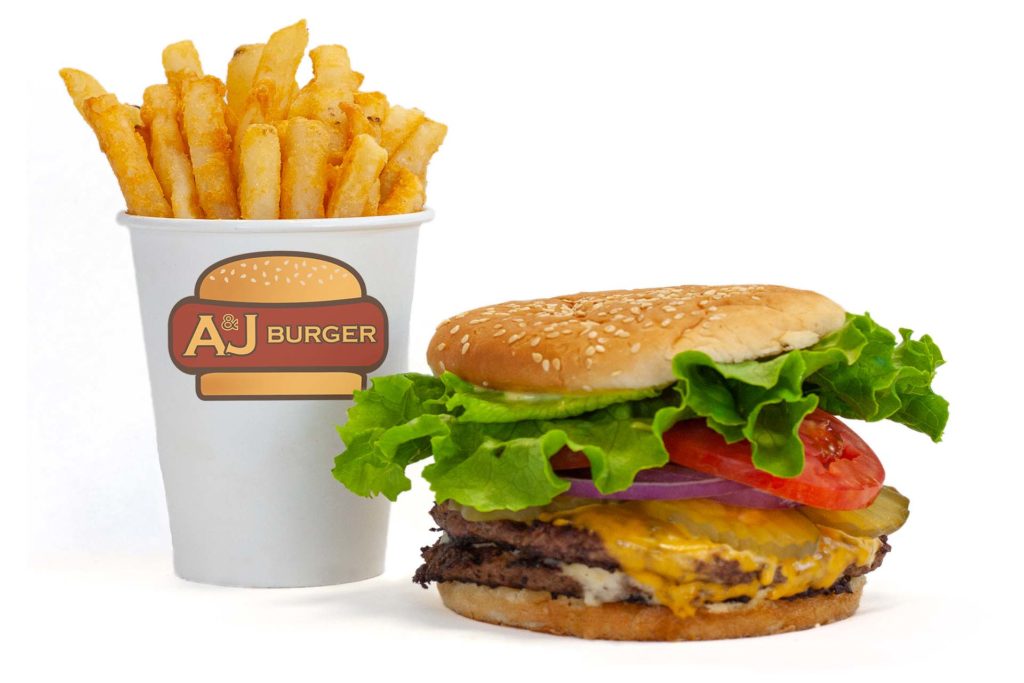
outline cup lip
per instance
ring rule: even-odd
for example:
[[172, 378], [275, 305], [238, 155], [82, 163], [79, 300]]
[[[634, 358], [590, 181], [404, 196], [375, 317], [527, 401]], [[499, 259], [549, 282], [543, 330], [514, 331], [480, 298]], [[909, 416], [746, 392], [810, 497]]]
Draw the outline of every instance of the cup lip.
[[433, 219], [435, 215], [433, 209], [426, 207], [418, 212], [405, 214], [348, 218], [248, 220], [238, 219], [200, 219], [166, 218], [130, 215], [125, 210], [116, 214], [116, 222], [131, 229], [163, 232], [268, 234], [277, 233], [283, 234], [355, 231], [372, 231], [416, 227]]

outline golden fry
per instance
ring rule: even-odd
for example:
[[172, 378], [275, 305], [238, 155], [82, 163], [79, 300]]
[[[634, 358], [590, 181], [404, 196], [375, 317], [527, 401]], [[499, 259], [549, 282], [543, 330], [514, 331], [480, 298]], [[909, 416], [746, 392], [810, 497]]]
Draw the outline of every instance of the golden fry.
[[154, 170], [166, 196], [170, 200], [173, 216], [179, 218], [202, 218], [190, 158], [178, 124], [179, 98], [171, 86], [160, 84], [145, 89], [141, 116], [150, 134], [149, 149]]
[[425, 119], [424, 113], [420, 110], [414, 108], [410, 109], [399, 106], [392, 106], [383, 122], [381, 143], [388, 153], [389, 157], [394, 155], [398, 148], [420, 125]]
[[239, 209], [231, 163], [231, 140], [225, 119], [226, 106], [223, 100], [224, 86], [218, 78], [206, 76], [202, 78], [187, 80], [183, 83], [182, 102], [182, 122], [193, 166], [195, 180], [202, 209], [207, 218], [239, 218]]
[[362, 134], [355, 138], [347, 150], [338, 176], [331, 193], [327, 209], [327, 217], [353, 217], [363, 215], [369, 199], [371, 190], [387, 160], [387, 153], [370, 135]]
[[381, 175], [382, 193], [387, 198], [398, 180], [398, 172], [403, 169], [413, 172], [425, 185], [426, 169], [430, 159], [442, 143], [447, 131], [447, 126], [426, 118], [398, 148], [391, 156]]
[[354, 102], [363, 112], [375, 140], [380, 143], [382, 139], [382, 128], [389, 111], [389, 104], [385, 94], [378, 92], [357, 92], [354, 96]]
[[310, 55], [315, 81], [319, 82], [323, 87], [342, 89], [354, 94], [361, 85], [363, 79], [362, 75], [352, 71], [347, 49], [339, 45], [321, 45], [311, 50]]
[[264, 44], [253, 44], [239, 46], [235, 51], [228, 65], [226, 81], [227, 95], [227, 105], [236, 120], [240, 119], [244, 112], [257, 68], [264, 48]]
[[63, 68], [59, 73], [65, 84], [67, 90], [80, 114], [87, 120], [85, 105], [85, 101], [90, 98], [106, 94], [108, 93], [97, 80], [86, 72], [70, 68]]
[[176, 93], [180, 93], [185, 80], [203, 77], [203, 72], [198, 53], [192, 41], [184, 40], [167, 46], [162, 53], [162, 61], [167, 80]]
[[277, 130], [272, 124], [255, 124], [248, 127], [243, 134], [240, 143], [240, 190], [241, 218], [246, 219], [275, 219], [279, 217], [281, 193], [281, 150]]
[[308, 32], [305, 19], [274, 33], [263, 48], [244, 110], [238, 121], [239, 130], [244, 131], [247, 126], [253, 123], [272, 123], [286, 117], [294, 92], [295, 75], [308, 41]]
[[85, 99], [84, 112], [87, 121], [95, 132], [101, 148], [106, 155], [118, 181], [127, 204], [127, 212], [134, 215], [164, 217], [170, 217], [172, 213], [149, 159], [144, 140], [136, 130], [133, 122], [134, 116], [127, 105], [121, 104], [113, 94], [104, 94]]
[[328, 176], [328, 149], [330, 138], [328, 126], [320, 121], [303, 118], [294, 118], [289, 121], [282, 144], [281, 218], [323, 218], [325, 214], [325, 200]]
[[366, 203], [363, 210], [362, 216], [373, 216], [377, 215], [380, 202], [381, 188], [379, 177], [371, 186]]
[[378, 215], [392, 215], [419, 212], [425, 204], [425, 190], [423, 182], [417, 174], [405, 168], [401, 168], [397, 171], [391, 192], [378, 206]]

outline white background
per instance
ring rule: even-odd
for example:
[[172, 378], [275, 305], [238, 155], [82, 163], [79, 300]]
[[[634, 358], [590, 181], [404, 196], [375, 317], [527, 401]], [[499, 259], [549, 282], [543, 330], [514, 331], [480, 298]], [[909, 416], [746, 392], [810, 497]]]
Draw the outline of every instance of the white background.
[[[995, 672], [1012, 658], [1021, 603], [1019, 386], [1021, 189], [1024, 185], [1024, 21], [1012, 3], [968, 2], [464, 3], [225, 3], [177, 1], [169, 4], [93, 3], [37, 8], [29, 21], [5, 25], [7, 73], [25, 73], [17, 100], [21, 127], [7, 127], [16, 151], [28, 146], [29, 255], [24, 257], [25, 220], [7, 226], [19, 300], [5, 326], [14, 380], [5, 503], [14, 546], [27, 544], [26, 569], [4, 582], [19, 634], [0, 667], [21, 667], [13, 681], [97, 673], [108, 679], [341, 680], [403, 673], [407, 679], [610, 678], [655, 668], [667, 675], [802, 679]], [[436, 595], [410, 583], [420, 546], [430, 542], [429, 493], [422, 484], [393, 507], [387, 573], [379, 579], [336, 588], [263, 591], [203, 587], [174, 579], [127, 234], [112, 221], [123, 202], [104, 158], [62, 89], [58, 67], [87, 69], [124, 100], [138, 102], [145, 86], [161, 80], [160, 51], [169, 42], [192, 38], [208, 72], [223, 77], [231, 51], [303, 16], [309, 20], [311, 44], [341, 42], [371, 88], [448, 124], [451, 132], [430, 169], [429, 202], [439, 217], [422, 232], [410, 367], [424, 371], [423, 350], [436, 322], [454, 312], [502, 300], [585, 290], [687, 283], [771, 282], [815, 289], [891, 327], [905, 326], [934, 335], [948, 359], [936, 385], [952, 402], [952, 420], [942, 445], [888, 423], [857, 426], [886, 464], [890, 481], [911, 497], [913, 514], [881, 571], [871, 575], [860, 613], [849, 621], [802, 634], [706, 644], [618, 644], [582, 642], [476, 624], [444, 611]]]

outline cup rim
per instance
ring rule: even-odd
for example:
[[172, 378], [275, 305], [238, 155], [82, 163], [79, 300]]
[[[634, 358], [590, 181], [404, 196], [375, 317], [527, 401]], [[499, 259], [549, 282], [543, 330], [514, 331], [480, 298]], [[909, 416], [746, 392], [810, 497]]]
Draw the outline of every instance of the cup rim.
[[116, 222], [133, 230], [169, 232], [220, 233], [255, 233], [262, 234], [275, 233], [288, 234], [297, 233], [381, 230], [415, 227], [432, 220], [435, 214], [431, 208], [427, 207], [418, 212], [407, 214], [345, 218], [301, 219], [246, 220], [240, 219], [196, 219], [152, 217], [131, 215], [123, 210], [116, 215]]

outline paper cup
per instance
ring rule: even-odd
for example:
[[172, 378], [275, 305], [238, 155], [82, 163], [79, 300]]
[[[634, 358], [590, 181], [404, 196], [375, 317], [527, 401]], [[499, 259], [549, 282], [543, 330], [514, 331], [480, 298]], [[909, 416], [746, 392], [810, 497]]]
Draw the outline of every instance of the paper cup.
[[429, 209], [415, 214], [343, 219], [253, 221], [165, 219], [119, 215], [117, 221], [130, 230], [157, 431], [157, 442], [167, 501], [176, 574], [185, 579], [211, 584], [256, 587], [292, 587], [336, 584], [370, 578], [383, 572], [389, 502], [354, 496], [332, 477], [333, 459], [343, 448], [334, 426], [344, 424], [353, 390], [367, 387], [369, 377], [406, 370], [418, 227], [434, 216]]

